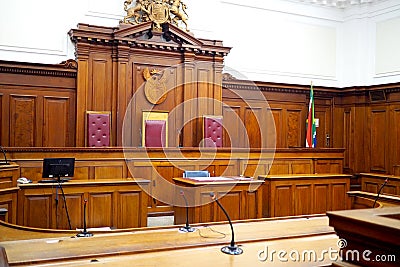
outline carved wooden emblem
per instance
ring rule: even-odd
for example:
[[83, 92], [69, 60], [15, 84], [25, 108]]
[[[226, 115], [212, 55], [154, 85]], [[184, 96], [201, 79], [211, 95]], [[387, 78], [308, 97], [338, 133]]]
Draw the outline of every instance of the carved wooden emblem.
[[160, 104], [164, 102], [167, 96], [166, 91], [167, 91], [166, 86], [166, 72], [161, 73], [161, 71], [154, 69], [150, 71], [147, 67], [143, 71], [143, 75], [147, 82], [146, 82], [144, 90], [145, 95], [148, 101], [153, 104]]

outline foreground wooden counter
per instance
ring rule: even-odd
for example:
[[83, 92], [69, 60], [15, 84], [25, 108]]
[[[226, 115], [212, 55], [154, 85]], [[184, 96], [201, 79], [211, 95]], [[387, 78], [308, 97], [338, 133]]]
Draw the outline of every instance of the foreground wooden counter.
[[[64, 192], [72, 229], [78, 228], [82, 228], [83, 216], [83, 206], [84, 200], [87, 200], [87, 223], [88, 227], [106, 227], [119, 228], [142, 227], [147, 225], [147, 201], [148, 197], [143, 190], [148, 186], [149, 181], [142, 179], [128, 179], [124, 180], [72, 180], [61, 184]], [[32, 227], [59, 229], [69, 229], [68, 220], [61, 189], [57, 183], [39, 183], [35, 182], [30, 184], [19, 184], [20, 189], [18, 193], [18, 217], [17, 224]]]
[[[269, 252], [284, 249], [290, 250], [297, 249], [300, 253], [305, 250], [315, 250], [318, 256], [325, 250], [331, 248], [335, 249], [338, 238], [330, 227], [326, 216], [311, 216], [304, 218], [295, 218], [270, 220], [266, 219], [235, 222], [234, 226], [237, 244], [241, 246], [245, 252], [241, 255], [235, 256], [226, 255], [220, 252], [220, 248], [229, 243], [231, 238], [229, 225], [225, 223], [216, 223], [204, 225], [193, 225], [198, 229], [194, 233], [180, 233], [176, 227], [128, 229], [124, 231], [116, 231], [108, 233], [94, 233], [94, 237], [86, 238], [74, 238], [77, 232], [69, 231], [57, 231], [25, 229], [21, 227], [14, 227], [0, 222], [0, 246], [5, 248], [10, 266], [21, 266], [25, 265], [38, 266], [158, 266], [166, 267], [175, 266], [181, 267], [228, 266], [288, 266], [288, 262], [280, 262], [276, 257], [276, 253], [274, 259], [269, 258], [264, 261], [259, 260], [260, 251], [264, 251], [267, 245]], [[290, 266], [304, 266], [329, 265], [331, 261], [328, 256], [321, 261], [310, 261], [290, 262]]]
[[[190, 207], [188, 212], [189, 216], [189, 222], [194, 223], [222, 221], [228, 221], [223, 212], [211, 198], [210, 193], [214, 193], [229, 214], [232, 220], [254, 219], [262, 217], [262, 191], [260, 187], [263, 183], [263, 181], [237, 177], [207, 177], [205, 181], [196, 181], [195, 178], [173, 178], [174, 182], [179, 186], [183, 186], [180, 190], [184, 193]], [[179, 193], [175, 193], [176, 198], [174, 210], [175, 212], [175, 224], [185, 223], [186, 219], [186, 212], [184, 198]]]
[[263, 217], [275, 217], [325, 213], [327, 211], [349, 209], [351, 205], [350, 200], [346, 193], [350, 190], [350, 183], [351, 175], [341, 174], [302, 174], [300, 175], [262, 175], [257, 178], [264, 181], [263, 190]]
[[400, 206], [395, 207], [379, 208], [328, 212], [329, 221], [329, 225], [334, 227], [336, 233], [342, 240], [341, 244], [343, 248], [342, 255], [343, 261], [358, 265], [367, 266], [371, 266], [396, 267], [400, 266]]

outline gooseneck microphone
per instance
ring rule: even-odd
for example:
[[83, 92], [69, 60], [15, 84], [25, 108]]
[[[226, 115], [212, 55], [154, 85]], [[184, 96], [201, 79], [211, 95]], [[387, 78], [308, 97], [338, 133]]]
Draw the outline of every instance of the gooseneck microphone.
[[374, 208], [378, 199], [379, 199], [380, 194], [385, 185], [388, 183], [389, 178], [387, 177], [384, 182], [379, 189], [376, 197], [372, 208]]
[[243, 253], [243, 250], [235, 244], [234, 237], [234, 231], [232, 223], [230, 218], [227, 212], [224, 208], [220, 203], [213, 192], [211, 192], [210, 195], [213, 200], [215, 200], [215, 201], [220, 208], [221, 208], [228, 220], [231, 228], [231, 236], [232, 236], [231, 240], [230, 245], [222, 247], [221, 250], [223, 253], [231, 255], [239, 255]]
[[86, 224], [86, 213], [87, 199], [85, 199], [84, 202], [84, 213], [83, 222], [84, 226], [83, 231], [82, 231], [75, 236], [79, 237], [89, 237], [93, 236], [93, 234], [87, 231]]
[[0, 161], [0, 165], [9, 165], [9, 163], [7, 159], [5, 150], [1, 145], [0, 148], [4, 156], [4, 161]]
[[186, 197], [183, 191], [181, 189], [180, 194], [184, 199], [186, 208], [186, 223], [184, 227], [179, 228], [179, 231], [182, 232], [194, 232], [196, 229], [192, 227], [189, 226], [189, 216], [188, 212], [189, 212], [188, 202]]

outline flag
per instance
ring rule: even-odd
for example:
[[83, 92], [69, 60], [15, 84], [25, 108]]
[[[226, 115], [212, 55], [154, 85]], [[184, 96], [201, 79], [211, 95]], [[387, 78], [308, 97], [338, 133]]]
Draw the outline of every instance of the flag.
[[311, 82], [310, 94], [309, 107], [307, 122], [306, 145], [306, 147], [310, 147], [314, 148], [316, 145], [316, 128], [314, 114], [314, 103], [313, 86]]

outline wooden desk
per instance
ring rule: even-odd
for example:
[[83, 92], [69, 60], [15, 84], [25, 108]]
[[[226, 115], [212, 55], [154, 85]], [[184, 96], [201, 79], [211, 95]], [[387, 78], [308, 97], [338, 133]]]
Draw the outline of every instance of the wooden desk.
[[[226, 217], [223, 212], [212, 199], [210, 195], [211, 192], [215, 194], [230, 216], [232, 220], [262, 218], [262, 191], [257, 189], [263, 184], [263, 181], [243, 178], [239, 177], [202, 177], [207, 180], [199, 181], [194, 178], [173, 178], [176, 185], [181, 186], [179, 190], [183, 191], [188, 201], [189, 207], [189, 223], [195, 223], [206, 222], [227, 221]], [[181, 224], [186, 222], [186, 205], [179, 191], [175, 193], [175, 224]]]
[[350, 181], [351, 175], [341, 174], [311, 174], [307, 175], [262, 175], [258, 177], [261, 180], [265, 180], [263, 187], [263, 217], [274, 217], [300, 215], [325, 213], [327, 211], [349, 209], [351, 204], [346, 193], [350, 190]]
[[[149, 181], [142, 179], [129, 179], [125, 180], [86, 180], [73, 180], [61, 184], [65, 195], [69, 216], [71, 221], [72, 229], [78, 228], [82, 228], [83, 214], [83, 204], [85, 199], [88, 200], [87, 207], [87, 227], [110, 227], [119, 228], [142, 227], [147, 225], [147, 201], [148, 197], [141, 188], [148, 186]], [[18, 200], [19, 206], [17, 223], [24, 226], [53, 229], [69, 229], [68, 221], [61, 191], [57, 183], [33, 183], [19, 185], [20, 189], [18, 196]]]
[[[375, 208], [382, 207], [400, 206], [400, 197], [398, 196], [386, 195], [381, 194], [377, 200], [378, 195], [379, 194], [361, 191], [350, 191], [346, 193], [348, 194], [348, 195], [351, 199], [351, 209], [373, 208], [375, 204]], [[376, 198], [377, 199], [376, 204], [375, 202]]]
[[383, 174], [365, 173], [361, 173], [357, 176], [360, 176], [361, 190], [366, 192], [377, 193], [380, 188], [386, 179], [388, 178], [388, 182], [383, 188], [381, 193], [383, 194], [387, 194], [400, 196], [400, 176], [388, 175]]
[[19, 176], [19, 166], [11, 161], [9, 165], [0, 165], [0, 208], [6, 209], [7, 211], [2, 218], [5, 222], [16, 223], [17, 213], [16, 208], [17, 210], [17, 194], [18, 190], [17, 185], [17, 180]]
[[343, 261], [365, 266], [382, 266], [386, 267], [393, 266], [400, 266], [400, 207], [390, 207], [386, 208], [352, 210], [329, 212], [327, 214], [329, 218], [329, 225], [333, 226], [338, 236], [346, 241], [346, 245], [343, 249], [342, 255]]
[[[288, 262], [281, 262], [275, 257], [273, 261], [267, 260], [262, 262], [258, 258], [259, 252], [263, 250], [268, 246], [269, 251], [285, 249], [288, 251], [296, 249], [301, 252], [305, 250], [315, 250], [318, 256], [324, 250], [331, 248], [337, 248], [336, 244], [338, 239], [332, 228], [328, 226], [327, 216], [310, 216], [306, 218], [292, 218], [285, 220], [271, 220], [265, 219], [234, 222], [235, 238], [237, 244], [242, 246], [244, 253], [238, 256], [230, 256], [220, 252], [220, 248], [229, 243], [231, 238], [229, 225], [225, 223], [216, 223], [204, 225], [194, 225], [198, 231], [191, 233], [179, 233], [177, 227], [129, 229], [122, 231], [115, 231], [108, 233], [95, 233], [93, 237], [87, 238], [70, 238], [75, 236], [76, 232], [66, 231], [37, 230], [34, 234], [32, 230], [14, 227], [0, 223], [0, 246], [5, 247], [10, 265], [19, 266], [26, 264], [33, 266], [92, 266], [146, 266], [179, 267], [230, 266], [234, 267], [251, 266], [288, 266]], [[306, 261], [304, 262], [290, 262], [289, 266], [316, 266], [316, 261]], [[317, 261], [321, 265], [329, 265], [332, 261], [326, 256], [323, 261]], [[224, 236], [211, 230], [222, 232]]]

